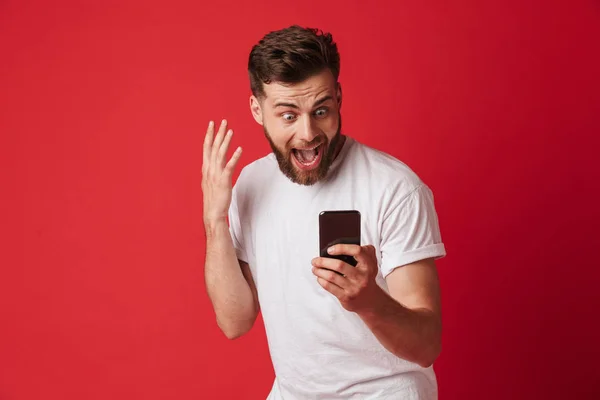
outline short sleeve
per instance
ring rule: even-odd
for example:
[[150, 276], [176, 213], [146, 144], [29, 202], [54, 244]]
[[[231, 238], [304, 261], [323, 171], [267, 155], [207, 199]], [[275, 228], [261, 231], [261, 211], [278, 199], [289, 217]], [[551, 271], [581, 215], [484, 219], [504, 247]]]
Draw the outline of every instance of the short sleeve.
[[238, 191], [237, 187], [234, 187], [232, 193], [232, 199], [228, 214], [229, 224], [229, 229], [238, 260], [248, 263], [248, 259], [244, 244], [244, 240], [243, 233], [241, 226], [240, 217], [238, 210]]
[[390, 201], [388, 209], [384, 214], [382, 224], [380, 250], [381, 254], [381, 270], [384, 277], [391, 273], [395, 268], [427, 258], [439, 259], [446, 255], [445, 246], [442, 242], [437, 213], [435, 209], [433, 193], [425, 184], [421, 184], [401, 199]]

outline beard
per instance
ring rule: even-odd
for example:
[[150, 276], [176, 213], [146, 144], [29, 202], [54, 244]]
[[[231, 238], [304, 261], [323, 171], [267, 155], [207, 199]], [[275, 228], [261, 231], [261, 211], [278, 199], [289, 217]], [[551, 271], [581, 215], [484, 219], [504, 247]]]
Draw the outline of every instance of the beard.
[[303, 147], [311, 147], [318, 144], [323, 144], [323, 154], [318, 167], [312, 170], [306, 171], [301, 170], [296, 167], [292, 159], [292, 148], [280, 149], [276, 146], [267, 130], [263, 125], [265, 135], [276, 158], [280, 169], [283, 174], [294, 183], [307, 186], [313, 185], [326, 177], [330, 167], [334, 160], [336, 150], [341, 139], [341, 115], [337, 116], [339, 122], [337, 131], [330, 142], [326, 135], [320, 135], [310, 142], [303, 143]]

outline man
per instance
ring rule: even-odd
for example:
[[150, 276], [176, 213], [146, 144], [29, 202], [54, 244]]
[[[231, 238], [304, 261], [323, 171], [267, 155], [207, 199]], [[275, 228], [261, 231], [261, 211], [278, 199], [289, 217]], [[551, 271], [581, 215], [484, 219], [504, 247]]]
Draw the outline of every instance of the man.
[[[441, 331], [440, 295], [435, 259], [445, 256], [431, 190], [404, 163], [341, 134], [342, 90], [338, 80], [340, 66], [338, 50], [330, 34], [294, 26], [267, 34], [251, 51], [248, 64], [252, 93], [249, 106], [256, 122], [261, 125], [274, 153], [245, 166], [232, 190], [232, 174], [242, 152], [239, 147], [228, 161], [225, 156], [233, 135], [225, 120], [217, 128], [211, 121], [204, 142], [203, 169], [204, 221], [207, 239], [205, 273], [207, 290], [215, 311], [218, 325], [229, 339], [237, 338], [249, 331], [261, 310], [276, 378], [268, 399], [437, 399], [437, 386], [432, 364], [440, 353]], [[359, 210], [362, 217], [362, 245], [334, 245], [330, 253], [352, 255], [358, 262], [355, 267], [335, 259], [318, 257], [318, 214], [324, 210]]]

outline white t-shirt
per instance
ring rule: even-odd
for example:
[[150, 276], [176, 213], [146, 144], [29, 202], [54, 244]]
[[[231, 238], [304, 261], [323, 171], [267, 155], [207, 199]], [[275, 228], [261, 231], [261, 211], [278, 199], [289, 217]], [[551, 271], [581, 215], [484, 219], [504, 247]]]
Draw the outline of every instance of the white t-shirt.
[[361, 214], [361, 245], [371, 244], [376, 248], [379, 265], [378, 284], [388, 292], [384, 278], [397, 267], [429, 257], [439, 258], [446, 255], [439, 229], [432, 192], [408, 166], [393, 157], [347, 137], [343, 147], [333, 163], [326, 179], [312, 186], [303, 186], [292, 182], [280, 171], [273, 153], [244, 167], [234, 187], [229, 216], [231, 233], [238, 258], [249, 264], [256, 285], [270, 352], [276, 377], [268, 399], [387, 399], [426, 400], [437, 399], [437, 384], [433, 367], [425, 368], [397, 357], [384, 348], [356, 313], [345, 310], [334, 296], [321, 287], [311, 269], [311, 260], [319, 255], [318, 215], [323, 210], [358, 210]]

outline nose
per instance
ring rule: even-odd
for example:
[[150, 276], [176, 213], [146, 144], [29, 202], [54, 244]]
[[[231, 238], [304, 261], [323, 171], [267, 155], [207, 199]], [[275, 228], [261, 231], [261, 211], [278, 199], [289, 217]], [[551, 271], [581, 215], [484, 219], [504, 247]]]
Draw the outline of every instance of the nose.
[[316, 138], [319, 134], [318, 128], [312, 118], [308, 117], [305, 117], [299, 127], [297, 134], [298, 139], [306, 142], [310, 142]]

